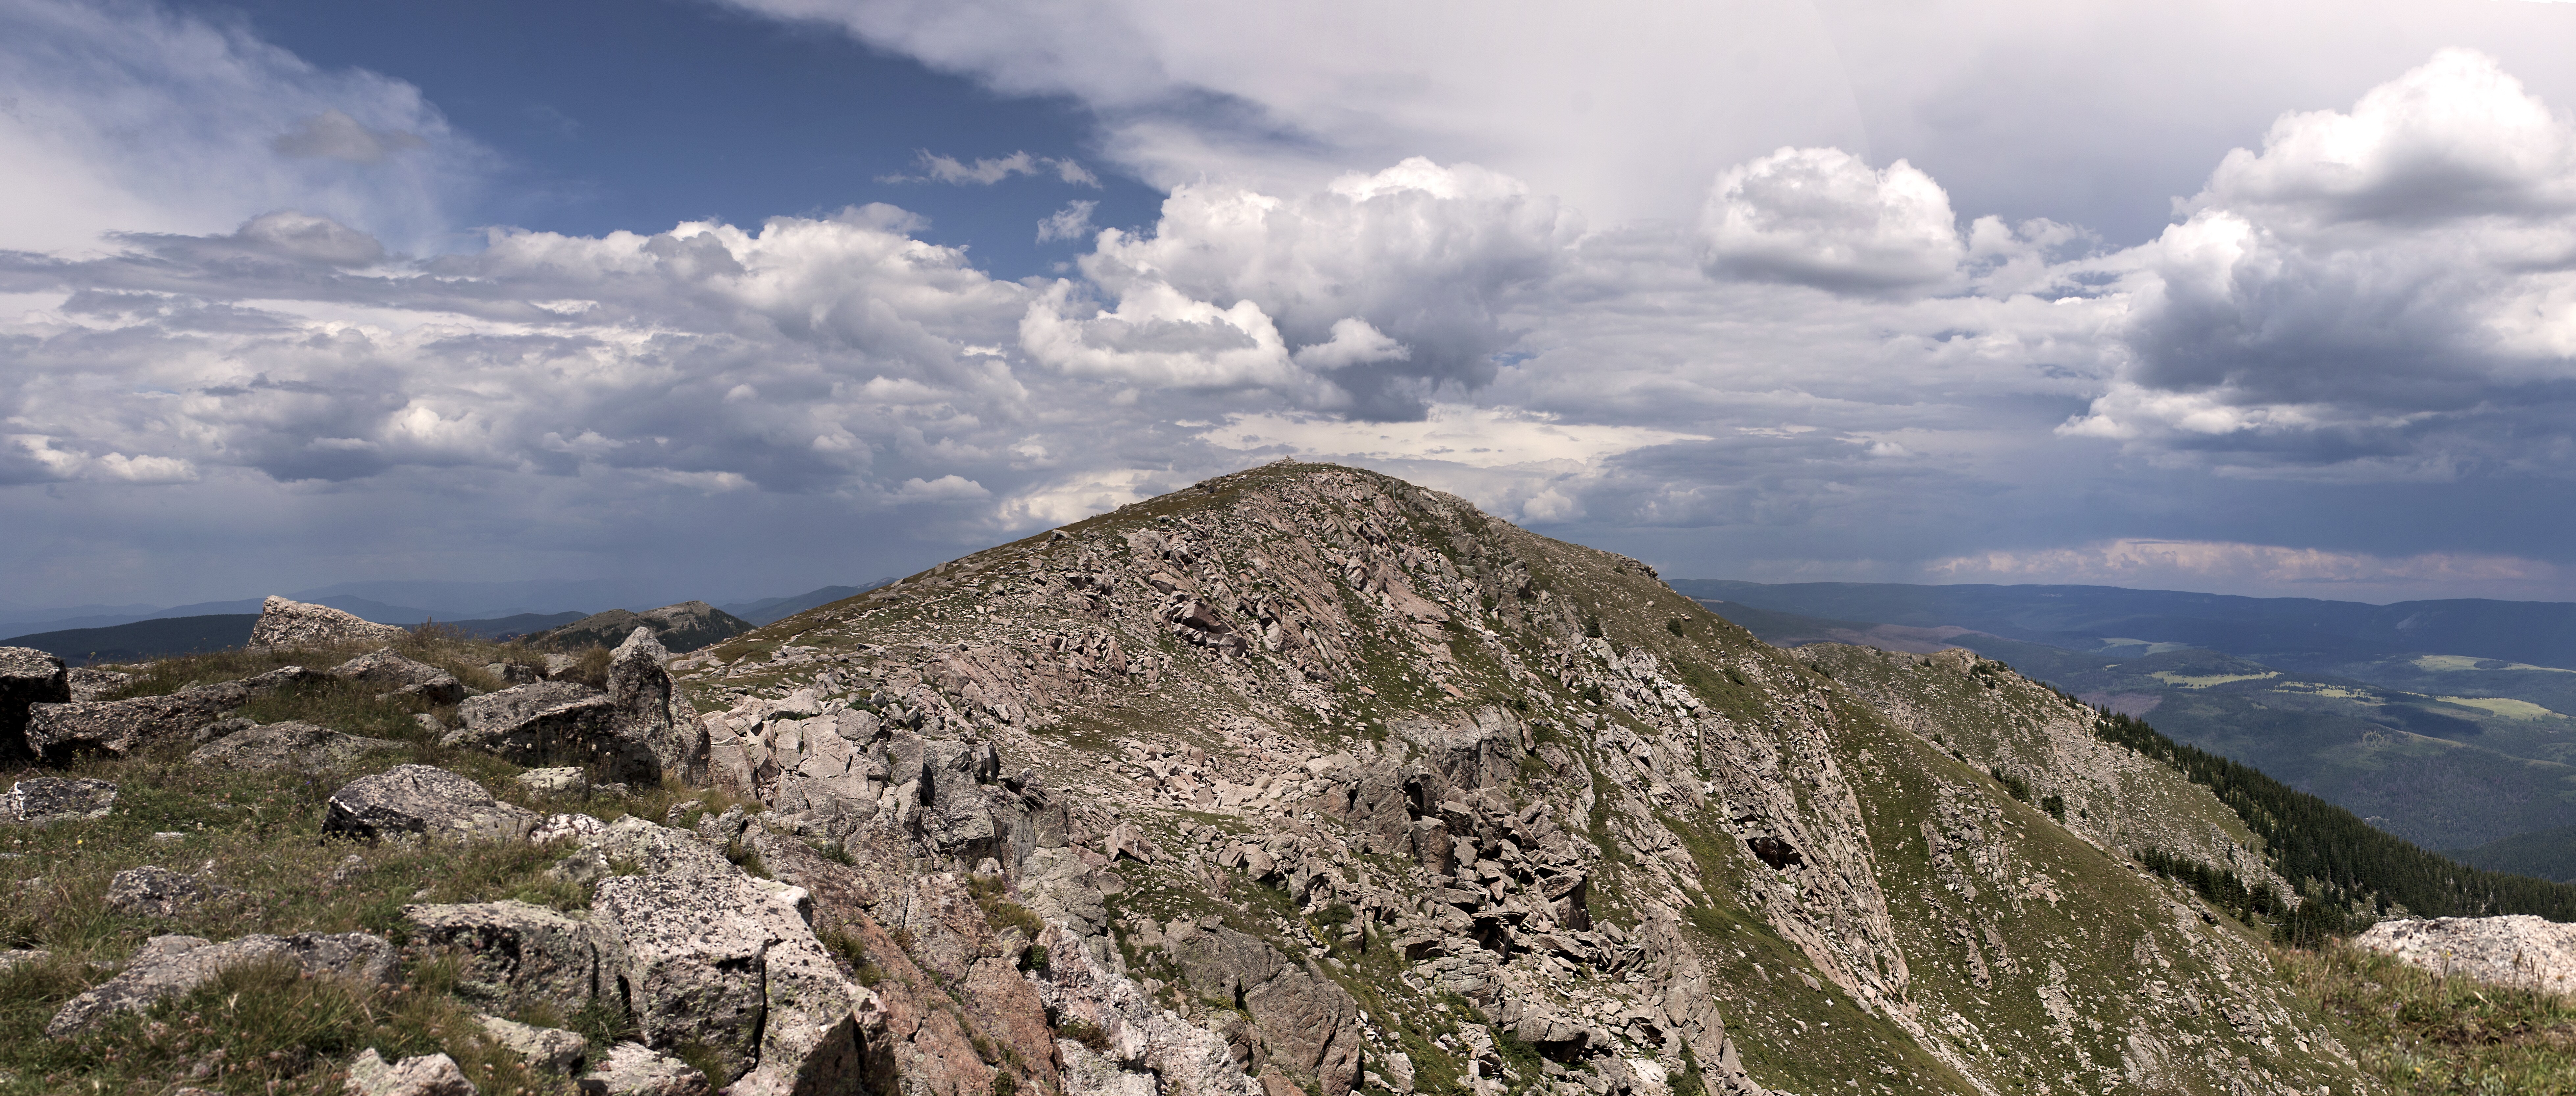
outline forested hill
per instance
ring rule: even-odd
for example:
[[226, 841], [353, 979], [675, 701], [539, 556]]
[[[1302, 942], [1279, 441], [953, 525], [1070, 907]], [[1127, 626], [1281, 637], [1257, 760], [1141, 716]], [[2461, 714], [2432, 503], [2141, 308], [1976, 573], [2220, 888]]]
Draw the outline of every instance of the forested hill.
[[[2252, 767], [2170, 739], [2139, 719], [2104, 711], [2096, 724], [2096, 734], [2168, 764], [2195, 783], [2207, 787], [2265, 841], [2276, 871], [2306, 888], [2312, 881], [2332, 904], [2348, 908], [2362, 903], [2428, 917], [2533, 914], [2555, 921], [2576, 921], [2576, 886], [2460, 864], [2375, 828], [2346, 809], [2290, 787]], [[2330, 932], [2359, 925], [2327, 924], [2316, 926]]]

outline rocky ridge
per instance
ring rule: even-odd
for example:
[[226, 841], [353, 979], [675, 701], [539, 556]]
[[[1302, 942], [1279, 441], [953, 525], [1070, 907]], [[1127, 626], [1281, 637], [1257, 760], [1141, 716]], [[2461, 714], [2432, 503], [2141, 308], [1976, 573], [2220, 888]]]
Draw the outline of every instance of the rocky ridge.
[[[706, 736], [709, 780], [770, 807], [741, 837], [874, 955], [964, 994], [967, 1031], [1017, 1052], [1016, 1077], [1083, 1096], [1176, 1089], [1412, 1092], [1969, 1091], [2307, 1091], [2352, 1080], [2350, 1055], [2289, 995], [2251, 935], [2118, 855], [2143, 838], [2238, 863], [2253, 850], [2200, 788], [2094, 750], [2084, 708], [1994, 668], [1880, 669], [1915, 676], [1853, 687], [1829, 664], [1767, 648], [1669, 590], [1638, 562], [1530, 535], [1447, 496], [1349, 468], [1275, 464], [971, 556], [672, 662]], [[962, 1092], [990, 1083], [926, 1027], [888, 1048], [906, 1092]], [[2015, 800], [1990, 772], [2010, 761], [2052, 774], [2072, 822]]]

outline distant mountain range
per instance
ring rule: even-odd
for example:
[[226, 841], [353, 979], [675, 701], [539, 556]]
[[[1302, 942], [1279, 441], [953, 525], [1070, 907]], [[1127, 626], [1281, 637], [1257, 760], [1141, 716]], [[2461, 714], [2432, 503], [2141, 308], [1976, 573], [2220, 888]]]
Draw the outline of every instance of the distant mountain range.
[[2464, 600], [2411, 602], [2385, 606], [2306, 599], [2266, 599], [2084, 586], [1931, 586], [1678, 580], [1671, 585], [1774, 645], [1836, 642], [1920, 652], [1963, 646], [2096, 704], [2142, 718], [2175, 739], [2245, 762], [2428, 848], [2447, 848], [2482, 866], [2576, 879], [2575, 830], [2576, 808], [2576, 604]]
[[[433, 620], [495, 635], [540, 630], [613, 608], [641, 612], [687, 599], [634, 595], [647, 592], [633, 584], [599, 580], [572, 582], [495, 582], [491, 583], [390, 581], [341, 584], [285, 593], [290, 598], [327, 605], [376, 622], [410, 627]], [[162, 607], [144, 604], [71, 606], [49, 609], [0, 609], [0, 642], [63, 631], [94, 630], [143, 621], [259, 613], [264, 596]], [[887, 584], [891, 578], [856, 586], [828, 586], [804, 593], [714, 606], [758, 626]], [[562, 617], [549, 623], [530, 625], [522, 617]], [[136, 635], [165, 634], [148, 629]]]
[[[246, 642], [264, 599], [202, 603], [136, 615], [109, 613], [44, 622], [36, 630], [0, 638], [0, 645], [33, 647], [81, 664], [122, 662], [237, 647]], [[517, 610], [477, 617], [465, 611], [425, 609], [384, 603], [348, 592], [324, 593], [305, 591], [287, 596], [328, 605], [372, 621], [409, 627], [432, 621], [485, 639], [508, 639], [564, 627], [595, 615], [585, 609], [544, 612]], [[827, 586], [801, 594], [716, 606], [717, 610], [757, 627], [888, 584], [889, 578], [858, 586]], [[368, 591], [395, 594], [455, 594], [446, 587], [501, 587], [505, 593], [529, 584], [383, 583]], [[628, 612], [650, 611], [659, 607], [647, 605]]]

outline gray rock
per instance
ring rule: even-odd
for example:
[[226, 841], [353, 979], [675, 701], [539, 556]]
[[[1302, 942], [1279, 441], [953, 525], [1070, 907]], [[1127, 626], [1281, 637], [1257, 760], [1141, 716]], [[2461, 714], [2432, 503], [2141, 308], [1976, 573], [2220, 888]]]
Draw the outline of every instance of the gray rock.
[[454, 704], [465, 698], [465, 688], [455, 677], [443, 669], [401, 656], [388, 647], [347, 661], [331, 670], [333, 676], [378, 686], [393, 695], [417, 695], [436, 705]]
[[402, 640], [407, 634], [404, 629], [391, 625], [377, 624], [328, 606], [294, 601], [272, 595], [265, 600], [261, 617], [255, 624], [247, 647], [254, 649], [332, 646], [353, 643], [387, 643]]
[[599, 959], [596, 934], [590, 925], [541, 906], [506, 900], [490, 903], [405, 906], [402, 914], [413, 949], [427, 953], [452, 950], [465, 960], [455, 993], [461, 998], [489, 1006], [502, 1006], [519, 999], [549, 1000], [570, 1011], [597, 994]]
[[2557, 923], [2527, 914], [2472, 918], [2396, 919], [2379, 922], [2350, 941], [2355, 947], [2389, 954], [2410, 964], [2448, 976], [2456, 975], [2496, 984], [2535, 989], [2558, 994], [2576, 992], [2576, 925]]
[[512, 841], [525, 839], [541, 820], [535, 813], [498, 801], [473, 781], [451, 772], [429, 766], [401, 765], [385, 773], [351, 782], [334, 793], [329, 801], [322, 832], [364, 839], [422, 838], [434, 841]]
[[613, 705], [612, 730], [620, 740], [645, 743], [663, 775], [703, 784], [708, 763], [709, 735], [694, 719], [681, 718], [674, 710], [674, 685], [665, 667], [670, 655], [649, 629], [639, 626], [614, 650], [609, 669], [608, 692]]
[[118, 795], [118, 786], [108, 781], [85, 778], [37, 778], [15, 782], [5, 799], [0, 799], [0, 820], [37, 824], [104, 817], [112, 807]]
[[36, 756], [26, 737], [31, 704], [68, 702], [73, 699], [63, 659], [49, 653], [26, 647], [0, 647], [0, 765], [20, 765]]
[[4, 973], [19, 965], [40, 962], [49, 957], [49, 952], [42, 949], [16, 950], [0, 951], [0, 973]]
[[581, 1078], [578, 1083], [585, 1096], [708, 1096], [712, 1089], [705, 1075], [681, 1060], [662, 1055], [638, 1043], [620, 1043], [610, 1049], [597, 1070]]
[[144, 866], [116, 873], [105, 895], [105, 903], [111, 910], [128, 916], [169, 918], [226, 893], [226, 889], [209, 884], [190, 876], [157, 866]]
[[503, 682], [505, 687], [527, 684], [546, 679], [544, 668], [523, 663], [509, 662], [496, 662], [485, 665], [485, 670]]
[[349, 1069], [344, 1091], [354, 1096], [479, 1096], [478, 1091], [465, 1076], [454, 1060], [444, 1053], [408, 1058], [392, 1064], [387, 1064], [373, 1047], [361, 1052]]
[[1340, 1096], [1351, 1091], [1359, 1080], [1362, 1035], [1357, 1002], [1339, 985], [1292, 962], [1258, 938], [1221, 926], [1208, 929], [1176, 921], [1167, 938], [1167, 947], [1196, 994], [1246, 1009], [1259, 1027], [1273, 1062], [1316, 1078], [1326, 1096]]
[[279, 956], [295, 962], [306, 974], [338, 976], [389, 984], [395, 972], [394, 951], [384, 939], [361, 933], [327, 934], [304, 933], [288, 937], [252, 934], [219, 945], [199, 937], [155, 936], [138, 949], [117, 976], [71, 1000], [51, 1018], [44, 1031], [51, 1038], [64, 1039], [93, 1029], [115, 1015], [142, 1010], [163, 999], [187, 992], [232, 965]]
[[848, 981], [808, 925], [811, 899], [801, 888], [749, 878], [736, 869], [728, 874], [621, 876], [600, 881], [591, 914], [602, 934], [603, 990], [613, 980], [649, 1046], [670, 1046], [695, 1040], [726, 1064], [729, 1076], [713, 1078], [738, 1094], [853, 1093], [865, 1092], [862, 1062], [872, 1034], [882, 1032], [885, 1017], [874, 994]]
[[94, 667], [75, 667], [66, 671], [70, 695], [66, 699], [74, 701], [96, 700], [108, 693], [120, 690], [132, 684], [137, 675], [131, 673]]
[[517, 775], [514, 779], [517, 783], [534, 791], [559, 794], [580, 791], [587, 782], [582, 770], [577, 767], [566, 766], [532, 769]]
[[247, 770], [290, 769], [313, 772], [350, 765], [370, 751], [406, 748], [401, 742], [350, 735], [312, 724], [295, 721], [286, 721], [234, 730], [190, 753], [191, 764], [218, 769]]
[[658, 784], [662, 772], [647, 743], [619, 737], [615, 725], [615, 706], [608, 694], [571, 681], [547, 681], [512, 688], [469, 699], [457, 708], [459, 727], [442, 740], [444, 744], [487, 751], [520, 765], [538, 767], [571, 765], [584, 768], [603, 781]]
[[39, 704], [32, 706], [25, 734], [26, 742], [39, 755], [51, 760], [88, 752], [125, 756], [159, 741], [183, 737], [216, 722], [251, 698], [247, 690], [235, 682], [211, 686], [192, 686], [173, 694], [120, 700]]
[[476, 1019], [490, 1035], [533, 1068], [543, 1072], [567, 1076], [579, 1072], [586, 1056], [586, 1040], [576, 1032], [534, 1026], [486, 1015], [478, 1015]]

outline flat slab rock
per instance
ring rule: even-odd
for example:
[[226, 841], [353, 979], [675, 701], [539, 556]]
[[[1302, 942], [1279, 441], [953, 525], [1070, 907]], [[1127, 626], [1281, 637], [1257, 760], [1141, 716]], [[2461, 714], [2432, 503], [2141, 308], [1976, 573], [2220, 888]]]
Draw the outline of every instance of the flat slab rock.
[[2350, 941], [2354, 946], [2384, 953], [2423, 969], [2503, 985], [2538, 989], [2562, 994], [2576, 992], [2576, 924], [2554, 923], [2529, 914], [2476, 918], [2399, 919], [2380, 922]]
[[456, 991], [461, 998], [498, 1006], [522, 997], [569, 1003], [583, 1001], [599, 992], [600, 951], [593, 926], [547, 908], [513, 900], [485, 903], [405, 906], [402, 915], [413, 947], [428, 951], [455, 950], [466, 959]]
[[378, 686], [395, 695], [418, 695], [437, 705], [455, 704], [466, 696], [465, 686], [446, 670], [402, 656], [387, 647], [352, 659], [332, 669], [333, 676]]
[[408, 633], [402, 628], [367, 621], [354, 615], [323, 605], [299, 602], [272, 595], [264, 600], [262, 615], [255, 624], [248, 644], [252, 648], [323, 646], [363, 642], [388, 643], [404, 639]]
[[114, 911], [130, 916], [168, 918], [228, 893], [226, 889], [169, 869], [149, 865], [119, 872], [113, 877], [105, 896], [105, 904]]
[[283, 721], [230, 732], [190, 753], [190, 764], [219, 769], [238, 770], [292, 769], [309, 772], [346, 766], [370, 751], [404, 748], [402, 742], [351, 735], [314, 724], [297, 721]]
[[142, 1010], [163, 999], [186, 993], [230, 966], [280, 956], [291, 960], [309, 975], [328, 974], [387, 984], [395, 973], [395, 951], [385, 939], [362, 933], [325, 934], [305, 933], [292, 936], [249, 935], [219, 944], [192, 936], [155, 936], [137, 950], [118, 975], [73, 999], [55, 1014], [44, 1029], [49, 1038], [66, 1039], [90, 1030], [118, 1014]]
[[430, 766], [400, 765], [384, 773], [354, 781], [333, 793], [328, 804], [322, 832], [372, 840], [410, 838], [437, 841], [513, 841], [525, 839], [543, 819], [535, 813], [497, 800], [475, 782], [457, 774]]
[[254, 698], [291, 685], [317, 680], [322, 676], [299, 666], [288, 666], [240, 680], [188, 687], [171, 694], [112, 701], [81, 701], [31, 705], [26, 730], [26, 742], [40, 757], [55, 758], [86, 752], [127, 755], [166, 739], [185, 737], [224, 719], [226, 715]]
[[118, 795], [118, 786], [108, 781], [84, 778], [37, 778], [15, 782], [5, 799], [0, 799], [0, 821], [39, 824], [104, 817], [111, 809]]

